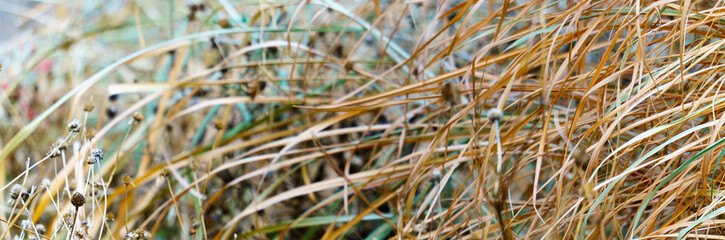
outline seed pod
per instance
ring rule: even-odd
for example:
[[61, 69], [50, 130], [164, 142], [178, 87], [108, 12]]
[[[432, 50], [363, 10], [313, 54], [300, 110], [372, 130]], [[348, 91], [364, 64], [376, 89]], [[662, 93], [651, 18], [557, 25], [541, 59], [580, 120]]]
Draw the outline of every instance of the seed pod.
[[442, 173], [439, 168], [434, 168], [432, 171], [431, 175], [432, 179], [436, 182], [440, 182], [442, 178]]
[[133, 115], [133, 117], [134, 121], [139, 122], [143, 120], [144, 119], [144, 115], [143, 114], [139, 112], [135, 112]]
[[159, 174], [160, 177], [164, 178], [168, 178], [170, 175], [170, 173], [168, 169], [162, 169]]
[[14, 184], [10, 191], [10, 195], [11, 199], [15, 200], [19, 197], [21, 193], [25, 191], [22, 186], [23, 185], [18, 184]]
[[57, 146], [51, 146], [51, 149], [48, 151], [46, 155], [47, 155], [52, 158], [58, 157], [60, 154], [60, 152], [57, 148], [56, 150]]
[[68, 125], [68, 130], [71, 132], [80, 132], [80, 131], [82, 127], [82, 123], [77, 119], [73, 119]]
[[455, 106], [461, 103], [461, 99], [460, 92], [457, 86], [450, 82], [445, 82], [447, 83], [444, 83], [440, 90], [440, 94], [443, 96], [444, 100], [448, 102], [450, 104]]
[[91, 128], [89, 128], [88, 130], [87, 128], [86, 134], [86, 138], [91, 139], [95, 136], [95, 130]]
[[492, 122], [500, 121], [501, 120], [503, 116], [503, 111], [502, 113], [501, 109], [495, 108], [493, 108], [489, 110], [488, 115], [488, 119]]
[[223, 18], [218, 21], [218, 25], [223, 28], [229, 28], [231, 26], [228, 19], [224, 18]]
[[64, 212], [63, 218], [64, 220], [69, 226], [74, 225], [74, 221], [72, 212], [66, 212], [65, 214]]
[[86, 112], [91, 112], [94, 108], [94, 106], [92, 102], [87, 102], [89, 103], [85, 103], [87, 104], [85, 105], [83, 110]]
[[349, 71], [348, 72], [353, 70], [354, 66], [355, 65], [351, 62], [347, 62], [346, 64], [345, 62], [344, 69], [345, 71]]
[[129, 176], [123, 176], [122, 179], [123, 184], [127, 187], [130, 185], [130, 186], [134, 186], [135, 188], [135, 186], [131, 177]]
[[146, 240], [151, 239], [152, 236], [151, 236], [150, 232], [147, 231], [142, 229], [138, 229], [134, 231], [134, 232], [137, 237], [136, 239], [142, 240]]
[[221, 119], [216, 121], [215, 122], [214, 126], [216, 130], [220, 130], [224, 127], [224, 123]]
[[37, 224], [36, 227], [37, 230], [40, 235], [44, 235], [46, 233], [46, 229], [44, 225], [42, 224]]
[[117, 107], [113, 105], [111, 105], [106, 109], [106, 113], [107, 117], [111, 118], [115, 117], [118, 111]]
[[103, 151], [99, 148], [94, 148], [96, 149], [91, 150], [90, 155], [87, 161], [88, 165], [93, 164], [102, 161], [104, 157]]
[[21, 221], [21, 227], [26, 229], [30, 229], [32, 226], [31, 227], [31, 222], [27, 219], [25, 219]]
[[197, 160], [193, 158], [192, 158], [188, 161], [190, 161], [189, 166], [189, 168], [193, 171], [197, 170], [199, 166], [199, 164]]
[[78, 192], [74, 192], [71, 199], [71, 204], [77, 208], [79, 208], [83, 206], [85, 204], [86, 200], [83, 194]]
[[193, 223], [189, 232], [191, 236], [192, 235], [195, 235], [197, 232], [200, 225], [200, 224], [196, 218], [195, 216], [192, 221]]
[[48, 188], [50, 186], [51, 182], [48, 178], [44, 178], [41, 182], [41, 187], [44, 188]]

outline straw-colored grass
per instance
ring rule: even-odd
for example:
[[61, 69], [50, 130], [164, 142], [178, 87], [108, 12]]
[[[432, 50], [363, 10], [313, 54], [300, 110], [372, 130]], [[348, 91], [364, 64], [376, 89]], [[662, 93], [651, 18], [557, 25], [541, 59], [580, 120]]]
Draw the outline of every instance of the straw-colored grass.
[[725, 1], [574, 1], [558, 0], [452, 1], [448, 0], [358, 1], [311, 0], [307, 1], [90, 1], [0, 1], [0, 22], [16, 30], [0, 41], [0, 117], [0, 203], [0, 238], [71, 239], [644, 239], [676, 238], [725, 239], [725, 144], [725, 75], [719, 71], [725, 67]]

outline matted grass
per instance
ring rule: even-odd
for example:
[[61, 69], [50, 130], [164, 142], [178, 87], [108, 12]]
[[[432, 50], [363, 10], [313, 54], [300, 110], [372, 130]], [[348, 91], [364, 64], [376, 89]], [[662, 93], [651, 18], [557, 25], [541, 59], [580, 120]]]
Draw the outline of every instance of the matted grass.
[[581, 1], [549, 0], [523, 1], [331, 1], [168, 1], [78, 1], [0, 2], [1, 22], [18, 30], [0, 41], [0, 117], [0, 203], [0, 238], [71, 239], [632, 239], [686, 238], [725, 239], [724, 145], [725, 99], [723, 65], [725, 1]]

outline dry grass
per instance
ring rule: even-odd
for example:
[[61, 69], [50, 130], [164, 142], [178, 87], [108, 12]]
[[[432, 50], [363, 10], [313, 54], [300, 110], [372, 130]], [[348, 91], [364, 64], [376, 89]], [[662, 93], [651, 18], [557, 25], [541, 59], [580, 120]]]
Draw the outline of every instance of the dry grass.
[[[0, 238], [81, 239], [477, 239], [638, 239], [673, 238], [725, 239], [724, 145], [725, 75], [720, 72], [725, 51], [725, 1], [569, 1], [563, 0], [509, 1], [246, 1], [212, 0], [203, 2], [150, 1], [0, 2], [0, 9], [18, 31], [0, 43], [1, 83], [0, 174], [1, 200]], [[80, 128], [69, 127], [72, 119], [79, 119]]]

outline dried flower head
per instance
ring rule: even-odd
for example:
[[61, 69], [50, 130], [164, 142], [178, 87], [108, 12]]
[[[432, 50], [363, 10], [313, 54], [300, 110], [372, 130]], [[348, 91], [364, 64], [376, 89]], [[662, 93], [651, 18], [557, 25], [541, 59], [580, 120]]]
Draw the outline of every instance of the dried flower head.
[[190, 230], [189, 231], [190, 235], [194, 235], [198, 232], [198, 228], [200, 225], [199, 221], [198, 221], [195, 216], [192, 221], [193, 222]]
[[92, 150], [91, 151], [87, 161], [85, 162], [89, 164], [94, 164], [103, 160], [104, 156], [103, 152], [100, 148], [96, 148]]
[[20, 195], [23, 190], [22, 191], [22, 186], [20, 184], [16, 184], [14, 185], [13, 185], [10, 191], [10, 197], [13, 199], [17, 199]]
[[71, 132], [80, 132], [80, 131], [82, 127], [82, 123], [77, 119], [73, 119], [68, 125], [68, 130]]
[[44, 178], [41, 182], [41, 186], [42, 188], [46, 188], [50, 186], [51, 182], [48, 178]]
[[85, 203], [86, 201], [85, 197], [82, 193], [76, 192], [74, 193], [73, 194], [71, 200], [71, 204], [77, 208], [78, 208], [82, 207]]
[[72, 212], [67, 212], [63, 214], [63, 218], [64, 220], [68, 225], [69, 226], [74, 224], [73, 221], [74, 221]]
[[92, 102], [87, 102], [85, 105], [83, 110], [86, 112], [91, 112], [94, 108], [94, 106]]
[[198, 160], [194, 158], [190, 158], [189, 161], [190, 161], [189, 166], [190, 170], [194, 171], [198, 169], [199, 165]]
[[25, 219], [21, 221], [21, 227], [25, 229], [29, 229], [33, 226], [32, 225], [30, 221], [31, 220]]
[[87, 129], [86, 134], [86, 138], [91, 139], [93, 139], [95, 135], [95, 129], [89, 128], [91, 129]]
[[131, 240], [146, 240], [151, 239], [151, 233], [142, 229], [137, 229], [137, 230], [130, 232], [127, 233], [125, 237], [124, 235], [124, 239]]
[[439, 168], [434, 168], [432, 171], [431, 176], [434, 181], [439, 182], [441, 181], [442, 177], [442, 173]]
[[168, 174], [170, 174], [168, 169], [162, 169], [159, 174], [155, 181], [156, 186], [162, 186], [168, 179], [170, 175]]
[[38, 232], [38, 233], [42, 235], [46, 233], [46, 229], [44, 225], [42, 224], [38, 224], [37, 223], [36, 228]]
[[461, 103], [461, 98], [459, 88], [454, 84], [450, 82], [445, 82], [441, 88], [440, 92], [444, 99], [446, 101], [450, 104], [455, 106]]
[[52, 158], [54, 158], [60, 156], [60, 150], [56, 149], [59, 147], [55, 146], [51, 146], [51, 149], [45, 154]]
[[129, 176], [123, 176], [122, 179], [123, 184], [127, 187], [130, 185], [130, 186], [134, 186], [135, 188], [135, 186], [131, 177]]
[[54, 144], [52, 145], [56, 147], [57, 147], [59, 151], [62, 151], [67, 149], [67, 145], [65, 143], [65, 139], [61, 138], [58, 138]]
[[137, 240], [139, 239], [139, 235], [134, 231], [135, 232], [129, 232], [124, 236], [124, 240]]
[[26, 188], [19, 184], [14, 184], [10, 191], [10, 195], [11, 199], [16, 200], [19, 198], [20, 198], [26, 202], [29, 197], [29, 193], [28, 193]]
[[134, 121], [139, 122], [143, 120], [144, 119], [144, 115], [143, 114], [139, 112], [135, 112], [133, 115], [133, 117]]
[[160, 174], [160, 176], [164, 178], [168, 178], [170, 175], [170, 170], [166, 168], [165, 168], [161, 170], [159, 174]]
[[488, 111], [488, 119], [493, 122], [499, 121], [502, 119], [503, 115], [503, 113], [501, 109], [495, 108], [493, 108]]
[[218, 21], [218, 25], [223, 28], [227, 28], [231, 27], [231, 26], [228, 19], [224, 18], [223, 18]]

